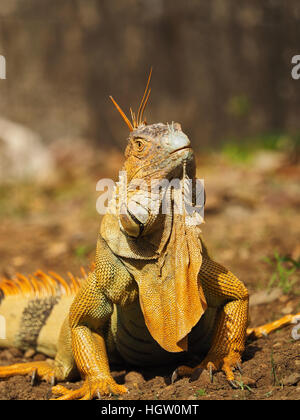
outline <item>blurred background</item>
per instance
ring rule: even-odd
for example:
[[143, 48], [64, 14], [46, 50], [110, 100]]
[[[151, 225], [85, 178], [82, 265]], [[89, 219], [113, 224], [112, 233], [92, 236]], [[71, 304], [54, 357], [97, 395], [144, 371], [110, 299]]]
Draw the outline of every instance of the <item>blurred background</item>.
[[[28, 275], [37, 269], [54, 270], [66, 278], [69, 272], [80, 276], [80, 266], [88, 268], [94, 259], [100, 216], [95, 209], [99, 194], [95, 186], [101, 177], [118, 180], [129, 130], [109, 99], [111, 94], [126, 112], [138, 108], [151, 66], [153, 70], [151, 97], [145, 114], [149, 123], [178, 121], [191, 140], [196, 153], [198, 178], [204, 178], [207, 198], [203, 234], [212, 256], [234, 272], [250, 289], [251, 325], [258, 325], [300, 310], [300, 81], [292, 78], [292, 57], [300, 54], [300, 0], [8, 0], [0, 0], [0, 78], [3, 73], [3, 58], [6, 65], [6, 79], [0, 79], [0, 277], [11, 278], [19, 272]], [[263, 350], [250, 347], [249, 360], [256, 353], [249, 375], [258, 370], [257, 377], [265, 379], [264, 395], [289, 399], [300, 388], [281, 386], [270, 391], [269, 384], [277, 385], [277, 376], [295, 374], [291, 350], [297, 355], [288, 327], [281, 336], [275, 335], [274, 353], [277, 364], [273, 384], [270, 363], [273, 359], [273, 348], [268, 340]], [[11, 391], [4, 387], [0, 388], [0, 398], [24, 398], [24, 383], [19, 390], [12, 381]], [[141, 388], [143, 396], [152, 398], [149, 385]], [[35, 389], [28, 383], [28, 398], [36, 398]], [[217, 386], [216, 399], [224, 398], [222, 388]], [[9, 363], [5, 351], [0, 356], [0, 363]]]
[[123, 147], [126, 131], [107, 96], [113, 95], [127, 112], [130, 107], [137, 108], [145, 85], [150, 66], [154, 67], [151, 100], [147, 113], [149, 122], [180, 121], [198, 149], [218, 146], [224, 141], [282, 133], [296, 136], [300, 129], [299, 108], [300, 103], [299, 86], [291, 77], [291, 57], [299, 53], [300, 25], [300, 5], [298, 0], [255, 0], [249, 1], [219, 0], [202, 1], [158, 0], [67, 0], [63, 2], [56, 0], [0, 0], [0, 52], [7, 60], [7, 80], [0, 84], [0, 114], [35, 129], [48, 144], [59, 137], [83, 136], [102, 145], [113, 145]]
[[[268, 284], [278, 264], [294, 270], [300, 255], [299, 197], [300, 81], [292, 78], [292, 57], [300, 53], [300, 4], [298, 0], [239, 0], [185, 0], [64, 0], [0, 0], [0, 53], [6, 59], [6, 79], [0, 82], [0, 274], [10, 276], [17, 271], [29, 272], [39, 267], [46, 269], [55, 268], [63, 273], [93, 259], [100, 216], [96, 212], [96, 182], [103, 177], [116, 179], [122, 164], [128, 129], [108, 98], [111, 94], [128, 114], [130, 106], [137, 109], [145, 87], [150, 67], [153, 66], [152, 91], [146, 114], [148, 122], [180, 122], [197, 152], [198, 176], [204, 178], [207, 192], [206, 223], [203, 230], [219, 260], [235, 269], [251, 289]], [[292, 290], [291, 279], [287, 275], [288, 290]]]

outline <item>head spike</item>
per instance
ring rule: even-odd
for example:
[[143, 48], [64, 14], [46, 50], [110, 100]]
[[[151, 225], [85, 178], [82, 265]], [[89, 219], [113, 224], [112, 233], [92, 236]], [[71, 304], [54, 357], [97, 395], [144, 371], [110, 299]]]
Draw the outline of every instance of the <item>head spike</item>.
[[121, 115], [127, 125], [128, 126], [130, 131], [133, 131], [134, 128], [132, 124], [129, 120], [126, 115], [120, 107], [113, 98], [112, 96], [109, 96], [115, 106]]
[[135, 113], [132, 111], [132, 108], [130, 108], [131, 117], [133, 126], [135, 128], [137, 128], [138, 125], [137, 124]]
[[117, 103], [112, 96], [109, 96], [118, 111], [121, 115], [125, 122], [129, 128], [130, 131], [132, 131], [145, 121], [143, 121], [143, 117], [144, 111], [148, 102], [151, 90], [149, 87], [151, 79], [152, 73], [153, 68], [151, 66], [150, 70], [145, 90], [136, 116], [134, 112], [133, 112], [131, 108], [130, 107], [130, 111], [132, 122], [129, 120], [124, 112]]
[[141, 101], [140, 106], [138, 110], [137, 117], [137, 123], [138, 125], [141, 124], [142, 120], [142, 116], [146, 105], [148, 101], [151, 90], [151, 88], [148, 93], [148, 89], [150, 84], [152, 73], [153, 68], [151, 66], [150, 71], [148, 78], [148, 79], [144, 93], [144, 94]]
[[143, 117], [144, 111], [146, 107], [147, 103], [148, 102], [151, 91], [151, 89], [149, 89], [148, 93], [143, 105], [140, 116], [140, 125], [143, 121]]

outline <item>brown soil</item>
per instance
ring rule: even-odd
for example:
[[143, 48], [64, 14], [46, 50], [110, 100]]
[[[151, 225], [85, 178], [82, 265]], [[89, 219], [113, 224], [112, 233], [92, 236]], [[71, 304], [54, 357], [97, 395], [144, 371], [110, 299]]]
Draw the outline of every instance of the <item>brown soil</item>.
[[[231, 165], [220, 156], [199, 156], [198, 176], [204, 178], [207, 192], [206, 223], [202, 229], [208, 245], [216, 259], [232, 270], [247, 286], [251, 295], [255, 296], [268, 288], [271, 276], [277, 270], [264, 261], [263, 257], [273, 257], [276, 250], [281, 256], [288, 255], [299, 261], [300, 251], [300, 234], [299, 211], [299, 169], [288, 164], [281, 155], [274, 155], [271, 167], [269, 156], [267, 168], [262, 164], [263, 158], [246, 165]], [[102, 168], [100, 175], [94, 161], [85, 166], [85, 171], [74, 174], [70, 168], [62, 174], [58, 184], [36, 188], [29, 185], [5, 187], [1, 200], [0, 251], [0, 275], [11, 276], [16, 272], [27, 274], [38, 268], [46, 270], [54, 269], [64, 276], [69, 270], [78, 275], [81, 264], [87, 267], [94, 257], [94, 250], [99, 224], [99, 217], [94, 209], [97, 196], [94, 187], [98, 178], [104, 175], [116, 177], [121, 160], [120, 156], [114, 155], [114, 167]], [[126, 383], [130, 393], [118, 399], [186, 399], [190, 400], [207, 399], [300, 399], [300, 340], [293, 340], [291, 336], [292, 326], [288, 326], [266, 338], [248, 342], [243, 358], [243, 375], [236, 373], [239, 389], [232, 389], [225, 379], [223, 373], [216, 373], [212, 384], [206, 371], [197, 380], [190, 382], [186, 377], [170, 385], [170, 378], [175, 366], [138, 370], [129, 366], [113, 370], [113, 375], [119, 383]], [[299, 271], [297, 271], [283, 284], [279, 285], [280, 292], [275, 300], [259, 304], [254, 298], [251, 307], [251, 325], [257, 325], [274, 320], [286, 314], [300, 311], [299, 298]], [[18, 376], [7, 380], [0, 380], [0, 399], [48, 399], [51, 395], [51, 386], [42, 382], [31, 387], [30, 378]], [[0, 366], [25, 361], [24, 354], [16, 349], [0, 350]], [[44, 355], [33, 355], [31, 359], [41, 359]], [[74, 388], [80, 386], [78, 382], [66, 386]]]

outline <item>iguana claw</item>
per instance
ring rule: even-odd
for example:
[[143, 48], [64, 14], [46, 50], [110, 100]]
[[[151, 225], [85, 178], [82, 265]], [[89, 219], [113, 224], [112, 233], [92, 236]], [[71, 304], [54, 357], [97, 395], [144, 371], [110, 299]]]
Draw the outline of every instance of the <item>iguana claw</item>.
[[171, 382], [173, 385], [178, 378], [178, 368], [176, 368], [173, 372], [171, 376]]
[[34, 369], [31, 376], [31, 386], [34, 386], [36, 382], [37, 370], [38, 369]]
[[235, 380], [228, 380], [228, 382], [231, 386], [232, 388], [237, 389], [238, 389], [238, 386]]
[[214, 372], [221, 371], [225, 373], [228, 382], [233, 388], [238, 388], [234, 378], [233, 370], [237, 368], [242, 375], [242, 370], [240, 360], [240, 355], [234, 352], [225, 357], [221, 357], [217, 358], [212, 355], [208, 356], [197, 366], [193, 368], [186, 366], [180, 366], [176, 368], [172, 375], [171, 380], [173, 384], [179, 377], [189, 376], [191, 381], [198, 379], [203, 370], [207, 370], [209, 374], [210, 382], [213, 383], [213, 376]]
[[240, 363], [237, 363], [236, 367], [239, 371], [241, 375], [243, 375], [243, 371], [241, 366]]
[[57, 385], [52, 388], [52, 393], [59, 396], [58, 400], [90, 400], [94, 398], [101, 399], [101, 395], [105, 395], [116, 394], [116, 395], [123, 394], [127, 392], [127, 388], [123, 385], [117, 384], [111, 377], [106, 379], [102, 379], [92, 380], [86, 379], [82, 386], [78, 389], [74, 390], [70, 390], [65, 387], [61, 385]]

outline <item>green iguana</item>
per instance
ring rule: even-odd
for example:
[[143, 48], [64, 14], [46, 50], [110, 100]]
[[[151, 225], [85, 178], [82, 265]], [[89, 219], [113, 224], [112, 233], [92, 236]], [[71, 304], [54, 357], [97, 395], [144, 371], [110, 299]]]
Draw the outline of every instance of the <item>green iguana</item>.
[[[57, 384], [51, 391], [62, 399], [89, 399], [110, 393], [121, 394], [127, 391], [125, 386], [117, 384], [111, 375], [109, 364], [115, 362], [143, 366], [182, 363], [194, 354], [203, 360], [194, 368], [179, 366], [172, 378], [192, 374], [199, 369], [207, 369], [212, 373], [221, 369], [234, 387], [234, 369], [239, 368], [247, 334], [261, 335], [292, 321], [292, 316], [253, 330], [248, 329], [248, 293], [246, 287], [229, 271], [211, 258], [202, 239], [196, 212], [176, 211], [175, 189], [167, 187], [163, 193], [149, 194], [149, 186], [164, 180], [178, 179], [183, 192], [186, 179], [195, 180], [195, 163], [189, 138], [183, 133], [179, 124], [146, 124], [142, 117], [150, 93], [149, 78], [137, 116], [132, 112], [132, 123], [114, 101], [130, 130], [123, 171], [127, 174], [126, 201], [122, 199], [122, 181], [117, 186], [107, 212], [102, 220], [97, 245], [95, 265], [89, 274], [79, 279], [71, 275], [68, 282], [54, 273], [47, 274], [39, 272], [29, 277], [19, 275], [13, 280], [2, 279], [0, 283], [0, 314], [5, 317], [7, 337], [0, 341], [0, 347], [34, 348], [56, 360], [24, 363], [0, 367], [0, 379], [12, 376], [32, 374], [50, 382], [72, 380], [80, 375], [84, 380], [82, 387], [74, 391]], [[169, 212], [153, 211], [153, 207], [160, 210], [165, 196], [170, 202]], [[132, 186], [136, 180], [143, 180], [143, 187], [137, 191]], [[143, 202], [137, 199], [137, 195], [148, 199]], [[196, 196], [192, 191], [192, 205]]]

